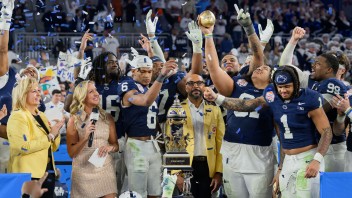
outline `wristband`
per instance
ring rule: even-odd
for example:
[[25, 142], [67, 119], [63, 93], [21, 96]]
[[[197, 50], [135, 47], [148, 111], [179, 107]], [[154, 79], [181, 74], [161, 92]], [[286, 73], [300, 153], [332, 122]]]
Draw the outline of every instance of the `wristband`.
[[167, 77], [161, 74], [160, 73], [156, 80], [158, 82], [163, 83], [163, 82], [166, 78]]
[[213, 36], [213, 34], [211, 32], [210, 34], [206, 34], [204, 35], [206, 39], [207, 38], [212, 38]]
[[148, 37], [151, 42], [157, 40], [157, 37], [155, 36], [151, 37]]
[[343, 116], [337, 115], [336, 120], [338, 123], [344, 123], [346, 117], [344, 114]]
[[249, 36], [255, 33], [255, 31], [253, 25], [252, 24], [246, 27], [244, 27], [244, 29], [246, 33], [247, 36]]
[[218, 94], [217, 99], [216, 97], [215, 103], [219, 106], [221, 106], [223, 103], [225, 99], [225, 96]]
[[320, 163], [321, 163], [324, 158], [318, 151], [314, 156], [314, 158], [312, 158]]
[[352, 112], [352, 108], [350, 107], [347, 109], [346, 110], [344, 113], [348, 116], [348, 114]]

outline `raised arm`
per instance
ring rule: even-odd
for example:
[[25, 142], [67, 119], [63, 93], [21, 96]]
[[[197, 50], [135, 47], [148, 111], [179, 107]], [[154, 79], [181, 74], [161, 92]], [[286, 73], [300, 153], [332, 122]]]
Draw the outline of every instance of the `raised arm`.
[[302, 39], [305, 34], [305, 30], [303, 28], [299, 27], [295, 27], [292, 32], [292, 35], [283, 52], [280, 58], [279, 65], [279, 66], [288, 65], [292, 65], [293, 55], [295, 48], [298, 43], [299, 40]]
[[262, 107], [266, 106], [266, 102], [262, 96], [257, 98], [253, 99], [246, 100], [237, 98], [229, 98], [215, 93], [211, 88], [207, 87], [204, 90], [204, 98], [209, 101], [214, 101], [217, 105], [222, 106], [227, 109], [230, 110], [238, 111], [243, 112], [252, 112], [256, 110], [259, 106], [263, 106]]
[[92, 40], [93, 38], [92, 36], [94, 35], [91, 33], [89, 33], [90, 29], [88, 29], [83, 36], [81, 40], [81, 42], [78, 55], [77, 56], [78, 59], [83, 59], [84, 57], [84, 53], [87, 47], [87, 42], [88, 40]]
[[198, 25], [193, 21], [192, 21], [188, 24], [189, 32], [184, 33], [187, 35], [187, 36], [190, 41], [191, 39], [193, 49], [192, 62], [192, 64], [191, 69], [183, 79], [177, 83], [177, 87], [180, 93], [185, 96], [187, 95], [185, 88], [186, 82], [186, 80], [190, 74], [196, 74], [201, 75], [202, 69], [202, 45], [203, 43], [202, 32]]
[[9, 29], [10, 29], [12, 13], [14, 8], [14, 1], [16, 0], [9, 0], [5, 1], [2, 1], [1, 15], [0, 18], [0, 32], [1, 30], [0, 39], [0, 77], [5, 75], [8, 71], [9, 70], [8, 59], [8, 53], [9, 33]]
[[264, 55], [260, 41], [256, 33], [255, 32], [249, 13], [244, 11], [243, 9], [239, 9], [237, 5], [238, 4], [235, 4], [235, 8], [237, 12], [237, 19], [239, 24], [243, 27], [248, 38], [249, 44], [250, 47], [253, 53], [253, 57], [251, 62], [250, 63], [249, 72], [247, 73], [251, 74], [254, 70], [260, 66], [264, 65]]
[[[174, 60], [170, 60], [165, 63], [165, 64], [161, 71], [161, 72], [156, 80], [153, 84], [148, 90], [145, 94], [137, 94], [136, 96], [137, 90], [131, 90], [124, 94], [123, 99], [123, 106], [128, 107], [132, 105], [141, 106], [149, 106], [153, 104], [159, 94], [162, 84], [167, 75], [170, 71], [170, 70], [174, 70], [177, 66], [177, 65]], [[124, 87], [124, 84], [120, 85]]]
[[258, 26], [260, 38], [261, 45], [263, 50], [264, 50], [268, 42], [269, 42], [272, 35], [274, 31], [274, 26], [271, 20], [269, 19], [267, 19], [267, 24], [265, 29], [263, 31], [261, 25], [259, 24]]
[[299, 68], [296, 66], [292, 64], [293, 56], [294, 51], [297, 44], [300, 38], [301, 39], [305, 35], [305, 31], [304, 29], [299, 27], [295, 27], [293, 31], [292, 30], [292, 35], [290, 40], [288, 44], [286, 46], [280, 58], [279, 65], [279, 66], [288, 65], [289, 65], [295, 68], [298, 74], [300, 82], [300, 87], [302, 88], [306, 88], [308, 87], [308, 83], [310, 72], [306, 71], [304, 72]]
[[216, 88], [219, 92], [221, 94], [225, 96], [230, 96], [233, 91], [234, 87], [234, 83], [232, 79], [225, 71], [221, 69], [219, 65], [219, 61], [218, 57], [213, 38], [213, 34], [214, 26], [207, 28], [201, 25], [201, 22], [199, 17], [198, 24], [200, 28], [205, 36], [205, 52], [206, 64], [207, 64], [210, 76]]
[[187, 36], [190, 41], [191, 39], [193, 51], [192, 60], [192, 66], [190, 71], [189, 74], [198, 74], [200, 75], [202, 71], [202, 47], [203, 43], [202, 32], [201, 30], [195, 21], [191, 21], [188, 25], [188, 27], [189, 31], [184, 33], [187, 35]]
[[150, 42], [152, 51], [154, 55], [159, 57], [162, 61], [164, 64], [166, 61], [163, 52], [159, 44], [158, 43], [157, 38], [155, 35], [156, 27], [158, 19], [158, 18], [156, 15], [153, 21], [151, 18], [152, 13], [152, 9], [150, 9], [147, 14], [146, 19], [146, 26], [147, 32]]

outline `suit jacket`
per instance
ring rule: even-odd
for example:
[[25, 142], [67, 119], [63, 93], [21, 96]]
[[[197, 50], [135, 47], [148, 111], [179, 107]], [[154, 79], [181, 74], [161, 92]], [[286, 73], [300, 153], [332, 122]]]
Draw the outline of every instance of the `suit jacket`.
[[[44, 174], [46, 170], [47, 164], [50, 159], [55, 171], [54, 155], [51, 153], [51, 159], [48, 158], [48, 151], [51, 146], [51, 152], [57, 151], [60, 143], [60, 137], [57, 137], [54, 142], [49, 142], [45, 129], [37, 122], [33, 116], [28, 110], [23, 110], [21, 109], [12, 111], [12, 112], [7, 125], [7, 132], [10, 145], [10, 158], [9, 162], [8, 167], [9, 172], [14, 173], [31, 173], [33, 178], [41, 178]], [[50, 131], [49, 123], [44, 113], [38, 112], [48, 130]]]
[[[219, 107], [211, 103], [204, 101], [204, 107], [203, 111], [204, 121], [204, 134], [206, 142], [207, 155], [207, 159], [209, 170], [209, 177], [212, 178], [216, 172], [222, 173], [223, 168], [222, 163], [222, 156], [220, 152], [221, 147], [225, 129], [225, 125], [221, 111]], [[194, 133], [192, 119], [189, 105], [187, 99], [181, 103], [181, 104], [185, 111], [187, 116], [186, 121], [183, 126], [183, 134], [185, 135], [189, 134], [190, 141], [187, 146], [186, 150], [190, 154], [191, 160], [190, 158], [191, 164], [193, 160], [194, 148]], [[170, 126], [167, 121], [166, 134], [170, 135]]]

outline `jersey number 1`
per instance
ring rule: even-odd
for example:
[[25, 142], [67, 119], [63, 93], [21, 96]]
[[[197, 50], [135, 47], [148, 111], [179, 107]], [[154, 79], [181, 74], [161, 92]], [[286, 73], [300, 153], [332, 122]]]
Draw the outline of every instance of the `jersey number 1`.
[[280, 119], [280, 121], [281, 121], [283, 125], [285, 130], [284, 134], [284, 138], [287, 139], [293, 139], [293, 134], [292, 134], [288, 125], [287, 119], [287, 115], [285, 114], [283, 114]]

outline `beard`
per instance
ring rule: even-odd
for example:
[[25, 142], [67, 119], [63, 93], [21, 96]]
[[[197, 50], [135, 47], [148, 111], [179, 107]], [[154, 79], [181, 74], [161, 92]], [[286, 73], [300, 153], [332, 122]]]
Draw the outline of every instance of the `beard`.
[[109, 73], [109, 77], [113, 80], [118, 80], [120, 76], [120, 71], [118, 70], [119, 71]]
[[[203, 92], [200, 90], [194, 90], [190, 92], [189, 97], [192, 97], [194, 99], [198, 99], [203, 97]], [[192, 93], [196, 92], [196, 91], [200, 93], [196, 95]]]
[[226, 71], [227, 74], [231, 77], [233, 77], [237, 75], [238, 73], [239, 72], [230, 71]]

